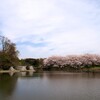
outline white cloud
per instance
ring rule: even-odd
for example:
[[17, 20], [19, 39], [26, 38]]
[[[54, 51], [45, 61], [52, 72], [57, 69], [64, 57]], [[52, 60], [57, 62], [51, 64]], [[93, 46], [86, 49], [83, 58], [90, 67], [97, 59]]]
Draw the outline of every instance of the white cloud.
[[[0, 0], [0, 21], [2, 28], [0, 28], [2, 33], [9, 38], [14, 42], [17, 43], [18, 48], [21, 53], [20, 57], [46, 57], [48, 56], [57, 54], [58, 55], [64, 55], [74, 53], [72, 54], [79, 53], [100, 53], [99, 43], [100, 43], [99, 37], [100, 37], [99, 31], [100, 31], [99, 26], [100, 28], [100, 7], [99, 7], [97, 2], [90, 2], [90, 0], [75, 0], [26, 0]], [[40, 46], [39, 43], [44, 44], [46, 45], [44, 46]], [[30, 42], [32, 43], [30, 45], [29, 41]], [[34, 45], [35, 42], [35, 47]]]

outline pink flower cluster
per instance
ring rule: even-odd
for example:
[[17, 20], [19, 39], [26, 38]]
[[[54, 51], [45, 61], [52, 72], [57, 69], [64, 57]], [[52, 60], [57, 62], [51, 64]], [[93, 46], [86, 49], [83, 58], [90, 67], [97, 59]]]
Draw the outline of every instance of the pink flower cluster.
[[100, 64], [100, 55], [92, 54], [86, 54], [82, 55], [69, 55], [65, 57], [59, 56], [52, 56], [48, 58], [44, 59], [43, 64], [44, 62], [44, 66], [45, 68], [48, 67], [61, 67], [59, 68], [65, 67], [80, 68], [87, 67], [85, 66], [89, 67], [94, 66], [99, 66]]

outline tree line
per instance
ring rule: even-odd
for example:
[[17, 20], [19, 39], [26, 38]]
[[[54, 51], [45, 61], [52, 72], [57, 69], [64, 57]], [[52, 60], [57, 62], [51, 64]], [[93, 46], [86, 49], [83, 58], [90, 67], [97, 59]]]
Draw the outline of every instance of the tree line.
[[44, 68], [55, 68], [53, 67], [60, 68], [69, 68], [78, 69], [85, 68], [89, 68], [97, 66], [100, 66], [100, 55], [92, 54], [85, 54], [83, 55], [69, 55], [65, 57], [59, 56], [52, 56], [46, 59], [45, 59], [43, 63], [44, 63]]
[[22, 66], [26, 66], [24, 65], [28, 66], [32, 66], [36, 67], [36, 68], [44, 66], [43, 65], [43, 60], [45, 59], [39, 58], [38, 59], [32, 58], [24, 58], [26, 59], [21, 59], [20, 62]]

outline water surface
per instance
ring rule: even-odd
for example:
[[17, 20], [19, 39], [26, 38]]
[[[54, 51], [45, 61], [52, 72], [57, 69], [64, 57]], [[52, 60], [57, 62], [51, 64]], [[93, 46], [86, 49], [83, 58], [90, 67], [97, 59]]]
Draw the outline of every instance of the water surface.
[[34, 73], [30, 72], [30, 73], [23, 72], [21, 73], [12, 73], [0, 74], [0, 100], [100, 100], [100, 73], [81, 73], [63, 72], [52, 72]]

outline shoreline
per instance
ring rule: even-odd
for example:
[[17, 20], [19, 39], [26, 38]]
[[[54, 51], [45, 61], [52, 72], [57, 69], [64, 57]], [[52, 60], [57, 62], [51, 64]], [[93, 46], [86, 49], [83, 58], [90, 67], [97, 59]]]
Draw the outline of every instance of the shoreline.
[[23, 70], [25, 71], [17, 70], [12, 71], [10, 70], [1, 70], [0, 73], [7, 73], [14, 72], [12, 73], [23, 72], [35, 72], [35, 70]]
[[[83, 70], [41, 70], [44, 71], [60, 71], [73, 72], [80, 72], [83, 73], [81, 72], [88, 73], [100, 73], [100, 69], [91, 69], [93, 70], [89, 69], [91, 70], [85, 69]], [[0, 74], [3, 73], [10, 73], [14, 72], [12, 73], [25, 72], [39, 72], [35, 70], [22, 70], [24, 71], [20, 70], [13, 70], [15, 71], [7, 70], [0, 70]]]

